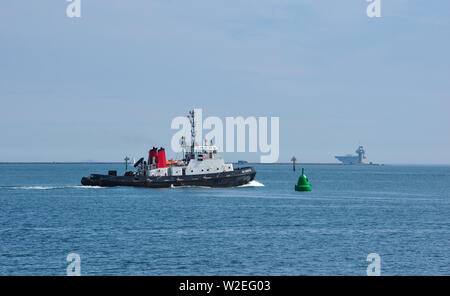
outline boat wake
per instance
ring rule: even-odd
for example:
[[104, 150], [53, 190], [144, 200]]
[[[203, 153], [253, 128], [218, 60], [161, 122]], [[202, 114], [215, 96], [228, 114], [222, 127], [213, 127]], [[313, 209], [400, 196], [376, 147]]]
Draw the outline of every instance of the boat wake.
[[252, 181], [246, 184], [239, 186], [240, 187], [264, 187], [264, 184], [261, 183], [257, 181], [253, 180]]
[[44, 190], [63, 189], [72, 189], [70, 188], [79, 189], [95, 189], [102, 188], [104, 187], [96, 186], [92, 186], [72, 185], [69, 185], [65, 186], [0, 186], [0, 189], [4, 189], [21, 190]]
[[[65, 186], [0, 186], [0, 189], [19, 190], [46, 190], [67, 189], [99, 189], [104, 188], [106, 187], [96, 186], [71, 185], [67, 185]], [[248, 187], [264, 187], [264, 184], [263, 184], [259, 182], [254, 180], [248, 183], [237, 187], [243, 188]], [[171, 188], [206, 188], [210, 189], [215, 187], [199, 186], [173, 186], [172, 184]]]
[[[264, 184], [261, 183], [257, 181], [254, 180], [244, 185], [237, 186], [234, 188], [256, 187], [264, 187]], [[217, 187], [202, 186], [194, 185], [175, 186], [171, 185], [171, 188], [198, 188], [213, 189]], [[220, 188], [222, 187], [218, 187], [216, 188]]]

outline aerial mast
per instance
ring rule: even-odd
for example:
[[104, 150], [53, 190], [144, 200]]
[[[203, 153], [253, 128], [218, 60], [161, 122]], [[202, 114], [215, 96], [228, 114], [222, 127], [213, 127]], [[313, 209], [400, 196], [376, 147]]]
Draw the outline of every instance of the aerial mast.
[[127, 155], [124, 159], [126, 168], [127, 171], [128, 169], [128, 162], [130, 159]]
[[191, 158], [194, 154], [195, 142], [196, 133], [195, 128], [195, 112], [196, 111], [192, 110], [188, 112], [190, 113], [189, 114], [188, 118], [190, 119], [191, 129]]

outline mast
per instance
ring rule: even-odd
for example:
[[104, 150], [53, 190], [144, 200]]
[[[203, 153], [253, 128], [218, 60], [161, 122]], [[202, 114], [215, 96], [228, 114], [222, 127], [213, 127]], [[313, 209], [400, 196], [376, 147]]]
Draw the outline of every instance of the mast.
[[194, 154], [195, 142], [196, 133], [195, 128], [195, 112], [196, 111], [193, 110], [189, 111], [189, 113], [190, 116], [188, 116], [190, 120], [191, 128], [191, 158]]
[[127, 171], [128, 169], [128, 162], [130, 159], [127, 155], [124, 159], [126, 168]]

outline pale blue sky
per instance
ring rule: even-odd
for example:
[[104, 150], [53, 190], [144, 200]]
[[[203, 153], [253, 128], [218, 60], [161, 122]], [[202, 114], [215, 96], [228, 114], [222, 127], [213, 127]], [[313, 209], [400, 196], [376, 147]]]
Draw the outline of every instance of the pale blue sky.
[[[82, 19], [68, 19], [65, 13], [67, 2], [63, 0], [43, 1], [5, 0], [0, 2], [0, 161], [120, 161], [126, 154], [137, 157], [146, 154], [150, 146], [169, 146], [174, 131], [169, 128], [171, 120], [194, 107], [203, 108], [204, 116], [280, 116], [280, 161], [288, 161], [294, 153], [302, 162], [336, 162], [333, 155], [352, 153], [360, 143], [366, 147], [369, 161], [400, 164], [413, 163], [433, 164], [450, 163], [450, 1], [382, 0], [382, 19], [369, 19], [365, 12], [368, 3], [364, 0], [239, 0], [131, 0], [82, 0]], [[228, 160], [246, 159], [259, 161], [259, 154], [227, 155]]]

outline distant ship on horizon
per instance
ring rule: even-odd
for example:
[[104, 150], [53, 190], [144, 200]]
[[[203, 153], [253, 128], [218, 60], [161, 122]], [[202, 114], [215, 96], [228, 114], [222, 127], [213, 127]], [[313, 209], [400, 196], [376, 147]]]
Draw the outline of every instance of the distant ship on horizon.
[[364, 146], [359, 146], [355, 152], [358, 154], [356, 155], [351, 155], [351, 154], [343, 156], [335, 156], [335, 158], [342, 162], [344, 164], [365, 164], [364, 161], [364, 159], [366, 159], [365, 151], [363, 147]]

